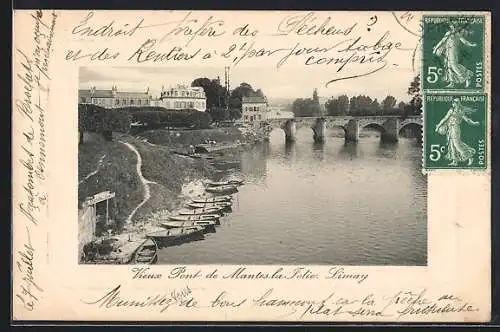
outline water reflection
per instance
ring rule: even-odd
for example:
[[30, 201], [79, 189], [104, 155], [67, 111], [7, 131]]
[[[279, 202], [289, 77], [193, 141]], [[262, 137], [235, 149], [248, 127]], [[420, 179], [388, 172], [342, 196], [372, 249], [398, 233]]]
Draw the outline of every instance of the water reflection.
[[[398, 144], [381, 143], [379, 137], [364, 137], [358, 142], [346, 142], [341, 138], [329, 137], [327, 143], [313, 143], [310, 135], [294, 142], [285, 142], [284, 135], [277, 135], [270, 142], [258, 145], [238, 156], [241, 172], [245, 182], [233, 199], [233, 212], [223, 217], [216, 233], [206, 235], [204, 241], [190, 242], [181, 246], [162, 249], [159, 255], [159, 263], [180, 264], [333, 264], [356, 265], [425, 265], [427, 261], [427, 229], [426, 225], [427, 179], [421, 172], [421, 146], [416, 141], [402, 138]], [[231, 175], [232, 170], [224, 172]]]
[[295, 142], [291, 141], [286, 141], [285, 144], [285, 155], [288, 157], [295, 153], [296, 150], [295, 149], [296, 145]]
[[314, 142], [312, 145], [313, 154], [313, 158], [316, 160], [323, 161], [325, 158], [325, 142]]
[[398, 157], [397, 153], [398, 149], [399, 142], [391, 142], [391, 143], [380, 141], [376, 154], [378, 157], [394, 159]]
[[358, 157], [360, 154], [360, 148], [359, 144], [356, 143], [358, 142], [351, 142], [345, 141], [344, 144], [343, 143], [339, 152], [339, 156], [340, 156], [345, 159], [349, 159], [351, 160]]
[[256, 146], [252, 149], [244, 152], [239, 156], [239, 160], [241, 165], [241, 172], [245, 178], [253, 183], [256, 183], [264, 181], [266, 174], [266, 165], [267, 167], [266, 159], [270, 152], [269, 144], [264, 143]]

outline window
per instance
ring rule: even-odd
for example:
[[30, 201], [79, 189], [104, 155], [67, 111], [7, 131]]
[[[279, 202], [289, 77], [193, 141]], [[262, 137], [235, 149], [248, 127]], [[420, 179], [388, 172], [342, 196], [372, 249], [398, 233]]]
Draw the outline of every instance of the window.
[[140, 98], [138, 101], [138, 105], [141, 105], [142, 104], [142, 100]]
[[119, 105], [119, 99], [115, 99], [115, 105]]
[[86, 98], [85, 97], [81, 97], [81, 103], [85, 103], [86, 102]]

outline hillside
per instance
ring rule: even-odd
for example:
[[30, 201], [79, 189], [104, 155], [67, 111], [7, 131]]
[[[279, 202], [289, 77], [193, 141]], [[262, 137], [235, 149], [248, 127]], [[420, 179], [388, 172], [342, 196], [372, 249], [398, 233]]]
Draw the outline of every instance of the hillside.
[[144, 199], [145, 190], [137, 171], [137, 155], [125, 143], [129, 143], [136, 148], [142, 158], [142, 175], [149, 181], [150, 197], [134, 214], [133, 221], [146, 217], [150, 213], [160, 209], [174, 209], [179, 203], [180, 195], [183, 183], [200, 177], [208, 171], [204, 165], [198, 161], [173, 155], [166, 147], [151, 144], [128, 135], [115, 135], [114, 141], [105, 141], [101, 136], [94, 134], [86, 134], [84, 143], [79, 145], [78, 161], [79, 165], [79, 175], [78, 198], [80, 207], [85, 198], [96, 193], [109, 190], [116, 193], [115, 199], [111, 200], [110, 208], [118, 212], [110, 217], [117, 221], [116, 228], [120, 228], [131, 213]]

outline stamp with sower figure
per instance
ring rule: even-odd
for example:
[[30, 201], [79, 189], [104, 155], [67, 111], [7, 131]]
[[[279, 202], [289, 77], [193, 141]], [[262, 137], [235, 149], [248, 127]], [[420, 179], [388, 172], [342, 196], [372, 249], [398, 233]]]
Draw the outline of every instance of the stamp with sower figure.
[[424, 98], [425, 123], [424, 148], [424, 165], [426, 169], [487, 169], [487, 117], [486, 113], [487, 105], [486, 95], [482, 94], [473, 95], [469, 94], [426, 94]]
[[441, 90], [467, 92], [483, 92], [484, 86], [484, 28], [485, 20], [483, 16], [467, 15], [468, 16], [424, 15], [423, 22], [423, 89], [429, 91], [437, 91]]

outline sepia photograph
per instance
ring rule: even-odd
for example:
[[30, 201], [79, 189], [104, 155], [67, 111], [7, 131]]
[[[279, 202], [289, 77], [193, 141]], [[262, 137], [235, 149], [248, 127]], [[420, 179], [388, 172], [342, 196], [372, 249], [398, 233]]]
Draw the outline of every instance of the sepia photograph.
[[422, 173], [422, 129], [420, 77], [409, 71], [394, 71], [390, 81], [361, 87], [352, 81], [336, 85], [335, 89], [324, 89], [317, 74], [298, 69], [265, 70], [261, 68], [199, 67], [188, 68], [162, 67], [80, 67], [78, 91], [78, 250], [81, 264], [311, 264], [425, 266], [427, 262], [427, 179]]
[[12, 165], [12, 319], [19, 322], [40, 321], [195, 323], [293, 323], [370, 322], [412, 323], [485, 322], [491, 319], [491, 153], [494, 148], [491, 132], [491, 12], [375, 11], [350, 11], [80, 10], [16, 10], [14, 14], [13, 60]]

